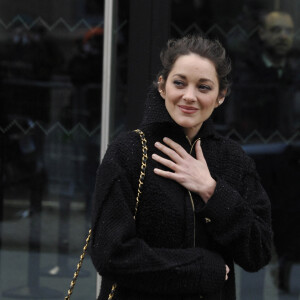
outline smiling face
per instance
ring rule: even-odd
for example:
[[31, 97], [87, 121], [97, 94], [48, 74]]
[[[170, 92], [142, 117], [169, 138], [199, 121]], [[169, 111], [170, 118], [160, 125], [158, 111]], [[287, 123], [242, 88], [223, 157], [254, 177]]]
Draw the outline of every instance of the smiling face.
[[210, 117], [215, 107], [216, 107], [223, 102], [226, 92], [219, 93], [219, 84], [215, 67], [213, 63], [209, 60], [196, 54], [190, 53], [192, 54], [180, 56], [175, 62], [171, 71], [168, 76], [167, 81], [163, 82], [161, 77], [159, 86], [161, 95], [165, 102], [166, 108], [172, 119], [179, 125], [183, 127], [186, 135], [192, 140], [202, 126], [203, 122]]

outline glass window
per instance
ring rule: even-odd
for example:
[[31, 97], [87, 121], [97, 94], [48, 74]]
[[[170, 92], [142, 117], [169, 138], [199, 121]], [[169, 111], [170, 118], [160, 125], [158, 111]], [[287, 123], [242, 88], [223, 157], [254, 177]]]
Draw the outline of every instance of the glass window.
[[216, 109], [213, 116], [216, 127], [219, 132], [239, 142], [247, 153], [254, 158], [264, 186], [268, 193], [272, 204], [274, 239], [273, 257], [269, 265], [257, 273], [251, 274], [237, 268], [236, 272], [238, 285], [238, 299], [299, 299], [299, 283], [300, 269], [298, 264], [300, 256], [300, 222], [298, 217], [300, 212], [299, 199], [300, 166], [299, 162], [300, 154], [299, 124], [300, 118], [300, 60], [299, 27], [300, 6], [297, 0], [282, 1], [278, 0], [250, 1], [193, 0], [189, 1], [172, 0], [171, 37], [177, 37], [196, 32], [205, 34], [210, 37], [219, 39], [226, 47], [232, 60], [233, 66], [232, 78], [233, 82], [231, 93], [222, 106]]
[[[0, 4], [0, 156], [1, 187], [0, 194], [0, 287], [1, 299], [42, 298], [63, 299], [72, 277], [90, 225], [91, 200], [99, 157], [101, 130], [102, 61], [104, 0], [70, 0], [41, 2], [36, 0], [14, 1], [2, 0]], [[159, 51], [167, 39], [195, 32], [219, 39], [229, 52], [233, 65], [231, 94], [213, 115], [216, 128], [220, 133], [237, 141], [256, 162], [258, 170], [272, 203], [274, 242], [272, 261], [261, 271], [251, 274], [236, 267], [238, 299], [299, 299], [300, 251], [299, 213], [300, 149], [299, 130], [300, 122], [299, 23], [300, 5], [298, 0], [165, 0], [123, 0], [114, 2], [113, 58], [110, 107], [110, 139], [115, 138], [121, 131], [138, 126], [147, 90], [158, 70]], [[96, 286], [96, 272], [87, 254], [73, 299], [95, 298]]]
[[[143, 107], [138, 103], [145, 100], [146, 88], [151, 84], [158, 69], [155, 59], [159, 57], [159, 51], [168, 38], [174, 38], [193, 33], [202, 33], [211, 38], [217, 38], [223, 43], [229, 54], [233, 64], [231, 93], [222, 105], [214, 111], [213, 117], [216, 129], [223, 135], [236, 140], [255, 161], [264, 186], [271, 200], [272, 208], [274, 239], [273, 254], [270, 264], [257, 273], [248, 273], [236, 266], [238, 299], [299, 299], [300, 224], [298, 217], [300, 210], [299, 201], [300, 164], [299, 166], [300, 148], [299, 130], [300, 126], [300, 45], [299, 34], [300, 6], [298, 0], [259, 0], [172, 0], [162, 9], [155, 0], [147, 2], [130, 1], [118, 1], [118, 44], [116, 60], [120, 86], [125, 93], [116, 98], [117, 103], [111, 113], [116, 116], [116, 107], [122, 112], [118, 117], [112, 117], [123, 126], [115, 128], [137, 127], [139, 122], [132, 122], [133, 116], [138, 119]], [[140, 2], [146, 5], [151, 2], [148, 15], [138, 6]], [[149, 74], [144, 74], [142, 70], [135, 72], [142, 64], [145, 73], [150, 63]], [[145, 18], [140, 20], [140, 26], [133, 26], [141, 14]], [[153, 48], [142, 39], [146, 35]], [[151, 26], [160, 30], [146, 30]], [[166, 13], [162, 18], [158, 13]], [[144, 97], [140, 90], [145, 90]], [[165, 28], [168, 34], [162, 33]], [[139, 14], [134, 10], [139, 8]], [[156, 3], [159, 8], [155, 11]], [[150, 56], [152, 61], [147, 61]]]
[[[271, 263], [257, 273], [247, 273], [236, 265], [237, 287], [237, 299], [299, 299], [300, 222], [298, 216], [300, 212], [299, 200], [300, 194], [299, 184], [300, 180], [300, 131], [300, 42], [299, 38], [300, 14], [300, 6], [297, 0], [282, 1], [278, 0], [172, 0], [162, 8], [162, 4], [155, 1], [118, 1], [118, 45], [116, 59], [120, 86], [124, 93], [115, 99], [116, 104], [112, 113], [121, 126], [116, 128], [136, 127], [139, 123], [131, 120], [139, 118], [143, 108], [139, 102], [144, 101], [147, 87], [151, 84], [158, 69], [155, 59], [159, 57], [159, 51], [168, 38], [174, 38], [193, 33], [201, 33], [211, 38], [217, 38], [223, 43], [229, 54], [233, 64], [231, 93], [222, 105], [214, 111], [213, 117], [216, 129], [223, 135], [236, 140], [255, 161], [263, 184], [271, 200], [272, 208], [274, 239], [273, 252]], [[149, 14], [145, 15], [140, 3], [145, 6], [152, 2]], [[142, 65], [147, 70], [147, 63], [151, 65], [147, 74], [138, 68]], [[143, 16], [140, 21], [140, 26], [133, 26], [139, 16]], [[152, 46], [142, 39], [146, 35]], [[116, 114], [116, 108], [120, 109], [121, 114]], [[162, 18], [159, 13], [165, 13]]]
[[[103, 1], [93, 0], [83, 0], [43, 1], [29, 0], [25, 2], [3, 0], [0, 4], [0, 98], [1, 178], [0, 211], [0, 287], [1, 299], [62, 299], [66, 294], [84, 244], [90, 224], [91, 201], [96, 170], [99, 162], [101, 112], [103, 24]], [[96, 273], [90, 259], [87, 254], [73, 299], [94, 299], [96, 292]]]

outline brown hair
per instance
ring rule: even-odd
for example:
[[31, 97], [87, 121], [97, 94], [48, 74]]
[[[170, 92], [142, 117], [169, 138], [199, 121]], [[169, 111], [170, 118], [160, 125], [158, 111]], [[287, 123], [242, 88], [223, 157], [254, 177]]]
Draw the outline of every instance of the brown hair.
[[192, 35], [177, 39], [172, 39], [167, 42], [166, 48], [163, 49], [160, 54], [160, 57], [163, 68], [158, 74], [157, 79], [161, 76], [166, 83], [169, 74], [172, 69], [174, 64], [178, 57], [192, 53], [198, 54], [200, 56], [209, 59], [215, 66], [218, 79], [219, 83], [219, 91], [227, 90], [227, 95], [229, 94], [229, 90], [231, 83], [229, 76], [231, 69], [231, 62], [224, 48], [219, 41], [215, 40], [211, 40], [202, 36], [198, 35]]

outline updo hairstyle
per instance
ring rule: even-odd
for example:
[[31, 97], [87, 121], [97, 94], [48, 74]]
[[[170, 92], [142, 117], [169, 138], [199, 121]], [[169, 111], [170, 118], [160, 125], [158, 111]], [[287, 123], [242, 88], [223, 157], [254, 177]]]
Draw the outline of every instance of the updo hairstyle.
[[231, 69], [231, 61], [227, 56], [224, 48], [218, 40], [211, 40], [203, 37], [199, 35], [192, 35], [177, 39], [172, 39], [167, 42], [166, 48], [163, 49], [160, 54], [160, 57], [163, 68], [158, 74], [156, 83], [154, 84], [158, 87], [157, 81], [160, 76], [162, 77], [164, 84], [166, 83], [168, 76], [172, 69], [174, 64], [178, 58], [183, 55], [187, 55], [193, 53], [208, 59], [215, 65], [217, 76], [219, 83], [219, 93], [227, 88], [227, 94], [228, 96], [231, 83], [229, 76]]

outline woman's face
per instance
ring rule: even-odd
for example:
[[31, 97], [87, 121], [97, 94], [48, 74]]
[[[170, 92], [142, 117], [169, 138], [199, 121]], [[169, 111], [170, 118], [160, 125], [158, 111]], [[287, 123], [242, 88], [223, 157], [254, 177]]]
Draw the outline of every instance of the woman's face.
[[208, 119], [216, 106], [223, 102], [226, 92], [219, 93], [219, 84], [215, 67], [211, 61], [196, 54], [192, 53], [178, 57], [173, 66], [165, 83], [164, 83], [160, 77], [159, 87], [165, 87], [159, 91], [162, 97], [165, 101], [165, 105], [168, 112], [174, 121], [179, 125], [183, 127], [186, 135], [191, 139], [195, 136], [201, 127], [204, 121]]

